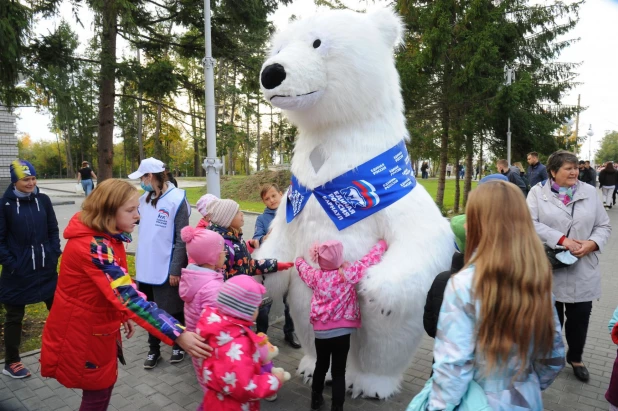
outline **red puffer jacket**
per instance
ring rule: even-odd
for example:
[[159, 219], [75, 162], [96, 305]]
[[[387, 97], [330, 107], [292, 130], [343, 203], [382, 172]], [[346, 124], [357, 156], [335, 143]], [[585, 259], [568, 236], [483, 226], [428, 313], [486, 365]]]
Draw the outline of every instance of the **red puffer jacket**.
[[121, 349], [121, 339], [120, 330], [121, 322], [130, 318], [170, 346], [183, 330], [178, 322], [156, 306], [139, 296], [127, 271], [127, 264], [123, 241], [131, 241], [127, 235], [112, 235], [94, 231], [81, 223], [78, 212], [71, 220], [63, 235], [68, 239], [62, 258], [58, 283], [52, 308], [44, 328], [41, 355], [41, 374], [45, 377], [52, 377], [68, 388], [78, 388], [86, 390], [99, 390], [111, 387], [117, 380], [117, 355]]
[[264, 339], [258, 336], [250, 330], [251, 322], [231, 317], [218, 312], [216, 308], [206, 307], [197, 326], [197, 331], [214, 350], [213, 355], [202, 362], [202, 374], [197, 379], [208, 388], [203, 401], [209, 411], [260, 411], [260, 400], [273, 395], [281, 388], [281, 382], [273, 373], [262, 373], [259, 353], [256, 345]]

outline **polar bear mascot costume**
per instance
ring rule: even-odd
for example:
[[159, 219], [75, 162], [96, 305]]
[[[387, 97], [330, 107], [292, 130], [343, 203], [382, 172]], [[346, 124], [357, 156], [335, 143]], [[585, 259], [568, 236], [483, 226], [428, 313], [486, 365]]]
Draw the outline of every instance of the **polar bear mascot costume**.
[[[361, 307], [362, 328], [352, 334], [345, 381], [353, 395], [385, 399], [398, 392], [403, 373], [408, 367], [423, 334], [422, 315], [427, 292], [436, 274], [448, 269], [454, 248], [454, 239], [448, 224], [427, 192], [413, 177], [405, 144], [407, 134], [398, 74], [394, 62], [394, 48], [401, 39], [402, 24], [397, 15], [388, 9], [381, 9], [366, 15], [346, 10], [333, 10], [291, 23], [287, 29], [274, 36], [270, 53], [262, 68], [260, 81], [264, 96], [273, 105], [282, 109], [289, 120], [298, 127], [299, 133], [291, 163], [292, 183], [273, 220], [269, 237], [256, 253], [256, 257], [272, 257], [291, 262], [300, 255], [309, 261], [309, 248], [316, 242], [338, 240], [343, 243], [346, 260], [351, 262], [362, 257], [382, 238], [388, 243], [388, 249], [381, 262], [369, 269], [357, 288]], [[305, 351], [297, 372], [310, 380], [316, 361], [313, 330], [309, 321], [312, 292], [300, 279], [295, 269], [266, 276], [265, 283], [272, 296], [288, 291], [288, 299], [297, 334]]]

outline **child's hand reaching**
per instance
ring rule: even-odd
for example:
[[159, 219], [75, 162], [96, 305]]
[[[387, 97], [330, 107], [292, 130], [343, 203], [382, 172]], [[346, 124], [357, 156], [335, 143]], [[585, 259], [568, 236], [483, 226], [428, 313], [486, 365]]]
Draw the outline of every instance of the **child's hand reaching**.
[[294, 266], [294, 263], [290, 262], [278, 262], [277, 265], [277, 271], [283, 271], [288, 269]]

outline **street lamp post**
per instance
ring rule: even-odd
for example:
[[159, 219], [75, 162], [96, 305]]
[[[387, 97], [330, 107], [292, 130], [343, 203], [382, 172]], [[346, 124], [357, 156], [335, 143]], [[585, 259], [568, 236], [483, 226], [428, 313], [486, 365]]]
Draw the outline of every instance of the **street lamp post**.
[[[505, 65], [504, 70], [505, 85], [510, 86], [515, 79], [515, 72], [514, 68], [507, 65]], [[510, 114], [508, 118], [507, 129], [507, 161], [510, 166], [511, 164], [511, 134], [510, 127], [511, 123], [510, 118]]]
[[591, 150], [592, 138], [594, 135], [591, 124], [590, 124], [589, 128], [587, 132], [587, 135], [589, 139], [589, 154], [588, 158], [590, 162], [591, 160]]
[[220, 160], [217, 156], [216, 147], [216, 130], [215, 107], [214, 84], [214, 71], [215, 61], [212, 57], [211, 32], [210, 0], [204, 0], [205, 51], [204, 65], [205, 85], [205, 104], [207, 151], [207, 155], [202, 165], [206, 172], [207, 176], [207, 192], [220, 198], [220, 172], [222, 165]]

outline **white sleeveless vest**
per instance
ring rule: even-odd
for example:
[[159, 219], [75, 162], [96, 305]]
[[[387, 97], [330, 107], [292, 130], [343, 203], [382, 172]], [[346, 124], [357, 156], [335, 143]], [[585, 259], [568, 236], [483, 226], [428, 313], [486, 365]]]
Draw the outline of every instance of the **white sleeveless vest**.
[[160, 285], [166, 282], [168, 278], [171, 259], [175, 241], [175, 226], [174, 221], [179, 207], [186, 206], [190, 215], [191, 209], [186, 199], [186, 194], [184, 190], [176, 188], [169, 182], [171, 186], [159, 199], [156, 208], [145, 202], [148, 193], [144, 193], [139, 200], [140, 222], [138, 227], [139, 233], [136, 256], [136, 278], [138, 282], [154, 285]]

